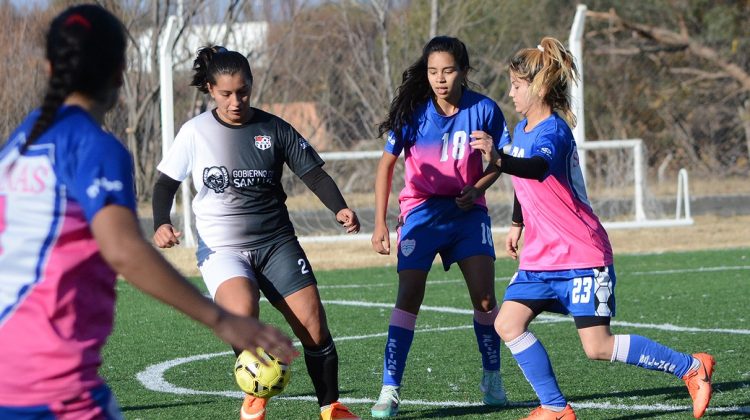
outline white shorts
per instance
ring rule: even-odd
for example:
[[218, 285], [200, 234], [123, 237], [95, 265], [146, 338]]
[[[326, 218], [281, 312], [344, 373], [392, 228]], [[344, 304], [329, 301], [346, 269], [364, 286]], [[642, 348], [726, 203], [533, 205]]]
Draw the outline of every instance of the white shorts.
[[224, 281], [237, 277], [243, 277], [247, 278], [257, 286], [258, 282], [253, 267], [252, 257], [250, 251], [225, 250], [219, 250], [211, 253], [206, 257], [200, 261], [199, 266], [204, 282], [212, 298], [215, 298], [216, 292], [218, 288]]

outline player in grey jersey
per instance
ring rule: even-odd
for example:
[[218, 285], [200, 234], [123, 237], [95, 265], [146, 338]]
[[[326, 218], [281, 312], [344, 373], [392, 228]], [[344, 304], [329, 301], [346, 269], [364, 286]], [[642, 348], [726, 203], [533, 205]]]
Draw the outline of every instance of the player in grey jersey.
[[[181, 181], [191, 174], [196, 193], [192, 203], [199, 239], [197, 253], [198, 265], [210, 294], [218, 304], [233, 313], [258, 317], [260, 292], [281, 312], [304, 347], [305, 362], [321, 408], [320, 419], [360, 419], [338, 401], [338, 357], [327, 323], [312, 268], [296, 237], [285, 203], [286, 195], [280, 182], [285, 163], [317, 196], [349, 233], [357, 233], [361, 227], [356, 214], [349, 208], [332, 178], [322, 169], [323, 161], [306, 140], [290, 125], [278, 117], [250, 106], [249, 101], [253, 85], [253, 78], [248, 61], [242, 54], [217, 46], [201, 48], [194, 63], [194, 76], [191, 84], [214, 99], [217, 107], [195, 117], [184, 124], [158, 167], [161, 174], [154, 187], [153, 201], [155, 244], [163, 249], [179, 244], [180, 233], [173, 226], [169, 216], [172, 201]], [[267, 400], [246, 395], [241, 411], [241, 419], [264, 420]]]

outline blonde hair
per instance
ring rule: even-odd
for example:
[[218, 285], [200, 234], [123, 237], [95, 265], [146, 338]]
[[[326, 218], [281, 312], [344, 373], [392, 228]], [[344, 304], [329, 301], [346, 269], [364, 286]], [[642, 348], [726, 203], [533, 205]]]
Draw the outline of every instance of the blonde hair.
[[553, 111], [560, 111], [571, 126], [576, 126], [576, 118], [571, 109], [570, 98], [568, 88], [573, 83], [577, 83], [579, 79], [578, 72], [572, 55], [559, 40], [546, 36], [536, 48], [526, 48], [517, 52], [511, 60], [509, 70], [518, 77], [530, 83], [530, 94], [535, 95], [544, 90], [543, 102], [551, 107]]

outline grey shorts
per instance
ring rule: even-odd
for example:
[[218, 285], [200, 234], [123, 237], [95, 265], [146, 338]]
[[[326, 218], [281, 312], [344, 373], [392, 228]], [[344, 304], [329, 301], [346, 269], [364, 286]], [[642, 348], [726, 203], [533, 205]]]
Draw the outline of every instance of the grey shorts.
[[231, 278], [238, 277], [244, 277], [256, 283], [267, 299], [271, 302], [276, 302], [307, 286], [317, 284], [312, 268], [304, 252], [296, 238], [287, 241], [275, 243], [265, 247], [248, 250], [223, 248], [219, 249], [211, 249], [204, 247], [200, 247], [197, 253], [198, 265], [207, 288], [213, 299], [220, 284]]

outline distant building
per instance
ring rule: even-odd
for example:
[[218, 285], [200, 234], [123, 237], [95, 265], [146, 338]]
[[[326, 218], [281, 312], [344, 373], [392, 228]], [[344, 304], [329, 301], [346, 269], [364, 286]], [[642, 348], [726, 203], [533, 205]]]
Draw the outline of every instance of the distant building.
[[258, 107], [283, 119], [289, 123], [318, 151], [324, 151], [330, 149], [332, 145], [331, 138], [325, 123], [320, 117], [317, 106], [314, 102], [290, 102], [286, 103], [260, 104]]
[[[198, 25], [192, 25], [188, 26], [177, 41], [173, 51], [174, 71], [190, 71], [198, 49], [204, 46], [215, 44], [224, 45], [227, 49], [240, 52], [248, 57], [252, 69], [266, 67], [266, 54], [268, 27], [268, 22], [243, 22], [232, 25], [232, 30], [224, 43], [226, 31], [226, 26], [222, 24]], [[331, 140], [325, 123], [321, 120], [316, 104], [312, 102], [291, 102], [254, 105], [283, 119], [288, 122], [309, 142], [314, 146], [317, 151], [323, 151], [331, 148]], [[137, 44], [141, 57], [148, 58], [151, 53], [153, 30], [147, 30], [137, 37]], [[144, 59], [141, 65], [142, 69], [147, 72], [151, 71], [150, 61]], [[137, 66], [139, 61], [131, 56], [130, 65]], [[199, 101], [197, 106], [203, 103]], [[200, 112], [196, 108], [195, 113]]]
[[[214, 24], [202, 25], [196, 24], [188, 26], [178, 39], [173, 50], [174, 70], [179, 71], [191, 71], [193, 61], [199, 48], [209, 45], [216, 44], [222, 45], [231, 50], [237, 51], [247, 56], [253, 68], [265, 66], [265, 50], [267, 43], [268, 23], [263, 21], [257, 22], [241, 22], [233, 24], [229, 35], [224, 42], [227, 31], [225, 24]], [[142, 60], [132, 54], [129, 61], [131, 66], [137, 66], [141, 61], [141, 68], [147, 72], [151, 72], [151, 64], [148, 58], [152, 55], [153, 29], [148, 29], [136, 37], [138, 50]]]

